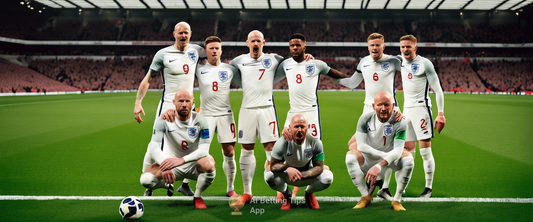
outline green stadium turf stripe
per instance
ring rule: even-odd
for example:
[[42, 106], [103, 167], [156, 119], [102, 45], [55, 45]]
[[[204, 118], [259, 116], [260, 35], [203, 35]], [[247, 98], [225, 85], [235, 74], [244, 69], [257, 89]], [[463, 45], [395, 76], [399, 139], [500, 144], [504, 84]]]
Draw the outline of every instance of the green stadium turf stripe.
[[[456, 197], [444, 198], [412, 198], [406, 197], [401, 199], [405, 202], [460, 202], [483, 203], [533, 203], [533, 198], [460, 198]], [[124, 196], [30, 196], [8, 195], [0, 195], [0, 200], [120, 200], [124, 198]], [[317, 201], [332, 202], [358, 202], [361, 197], [349, 197], [327, 196], [325, 197], [316, 197]], [[140, 200], [191, 200], [194, 198], [183, 196], [175, 197], [153, 196], [149, 197], [139, 196]], [[255, 202], [271, 202], [275, 200], [275, 197], [271, 196], [261, 196], [253, 198]], [[228, 201], [229, 197], [217, 196], [207, 196], [202, 198], [209, 201]], [[304, 197], [297, 197], [292, 200], [295, 201], [300, 201], [305, 202]], [[374, 197], [373, 202], [385, 201], [379, 197]]]
[[126, 98], [130, 98], [127, 96], [116, 96], [112, 97], [104, 97], [80, 99], [75, 99], [61, 100], [43, 101], [35, 102], [17, 103], [0, 104], [0, 107], [9, 106], [27, 105], [40, 104], [52, 103], [63, 102], [74, 102], [85, 101], [96, 100], [109, 99]]

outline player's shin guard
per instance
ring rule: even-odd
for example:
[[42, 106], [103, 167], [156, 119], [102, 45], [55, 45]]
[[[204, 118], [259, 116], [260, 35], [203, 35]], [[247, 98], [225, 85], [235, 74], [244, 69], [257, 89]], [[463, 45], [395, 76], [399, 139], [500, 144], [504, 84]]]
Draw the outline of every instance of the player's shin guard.
[[400, 165], [403, 167], [398, 171], [396, 173], [396, 177], [397, 187], [396, 192], [394, 197], [394, 201], [396, 201], [400, 202], [401, 200], [402, 195], [404, 191], [407, 187], [411, 178], [413, 169], [414, 167], [414, 159], [411, 157], [405, 157], [400, 160]]
[[424, 148], [420, 149], [420, 153], [422, 157], [425, 174], [426, 183], [425, 187], [432, 189], [432, 183], [434, 175], [435, 167], [435, 162], [432, 154], [431, 147], [426, 147], [428, 148]]
[[196, 186], [196, 190], [194, 194], [194, 197], [201, 197], [203, 191], [212, 184], [214, 180], [216, 175], [216, 171], [214, 171], [210, 173], [201, 173], [198, 177], [197, 183]]
[[311, 194], [325, 189], [329, 187], [331, 184], [333, 180], [333, 176], [332, 172], [328, 170], [324, 170], [322, 174], [319, 176], [317, 180], [312, 183], [306, 188], [305, 192]]
[[234, 190], [234, 184], [236, 171], [236, 167], [235, 160], [234, 156], [231, 157], [223, 156], [224, 159], [223, 164], [223, 170], [226, 176], [227, 180], [227, 191], [225, 192], [229, 192]]
[[253, 178], [256, 168], [256, 161], [253, 150], [249, 150], [243, 149], [241, 150], [240, 163], [240, 167], [241, 173], [243, 180], [243, 185], [244, 193], [250, 194], [251, 196], [252, 192], [252, 184]]
[[346, 157], [346, 165], [349, 173], [354, 184], [361, 193], [363, 197], [368, 195], [368, 189], [365, 182], [365, 178], [364, 174], [360, 168], [358, 161], [356, 156], [352, 154], [347, 154]]
[[140, 178], [140, 182], [145, 188], [153, 190], [155, 189], [162, 188], [168, 188], [168, 185], [162, 180], [158, 180], [155, 175], [154, 175], [151, 173], [143, 173]]

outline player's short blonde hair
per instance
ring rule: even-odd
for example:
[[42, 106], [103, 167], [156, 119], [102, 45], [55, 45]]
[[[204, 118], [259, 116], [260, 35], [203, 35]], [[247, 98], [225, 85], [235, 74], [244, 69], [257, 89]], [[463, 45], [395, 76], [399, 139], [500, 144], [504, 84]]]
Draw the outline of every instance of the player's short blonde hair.
[[417, 38], [415, 36], [411, 35], [405, 35], [400, 38], [400, 42], [404, 40], [408, 40], [413, 41], [416, 45], [417, 41]]
[[380, 39], [384, 41], [384, 36], [382, 34], [378, 33], [373, 33], [369, 35], [367, 39], [367, 41], [373, 40], [376, 39]]
[[215, 36], [211, 36], [207, 37], [204, 43], [205, 43], [205, 47], [206, 46], [210, 43], [215, 42], [221, 43], [221, 39], [219, 37]]

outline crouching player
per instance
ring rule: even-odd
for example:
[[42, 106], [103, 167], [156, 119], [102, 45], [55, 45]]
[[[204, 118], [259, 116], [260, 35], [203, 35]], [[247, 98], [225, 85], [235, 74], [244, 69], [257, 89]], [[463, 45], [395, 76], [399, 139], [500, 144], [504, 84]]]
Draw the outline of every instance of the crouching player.
[[[406, 124], [404, 120], [396, 122], [393, 121], [395, 113], [393, 113], [394, 101], [390, 93], [384, 91], [377, 94], [374, 99], [372, 106], [375, 111], [362, 115], [359, 120], [357, 126], [356, 135], [357, 145], [360, 152], [356, 154], [349, 151], [346, 156], [346, 164], [350, 175], [354, 184], [358, 189], [362, 195], [361, 199], [353, 209], [358, 209], [366, 207], [372, 200], [372, 194], [374, 190], [376, 178], [388, 167], [396, 171], [397, 190], [392, 203], [393, 209], [397, 211], [405, 211], [405, 208], [400, 203], [402, 195], [410, 180], [414, 166], [414, 160], [411, 154], [404, 149], [405, 139]], [[365, 182], [365, 178], [371, 186], [369, 187]]]
[[207, 208], [201, 197], [202, 192], [211, 185], [215, 177], [215, 161], [209, 154], [209, 127], [207, 122], [201, 115], [191, 111], [194, 104], [194, 97], [190, 91], [183, 89], [176, 93], [173, 102], [176, 107], [175, 117], [178, 121], [171, 123], [159, 118], [156, 121], [149, 149], [151, 155], [155, 162], [141, 175], [140, 181], [143, 186], [150, 190], [161, 188], [168, 188], [168, 184], [172, 184], [177, 180], [181, 180], [185, 178], [197, 180], [196, 189], [193, 201], [196, 208], [201, 209]]
[[271, 188], [284, 194], [284, 199], [282, 203], [281, 210], [289, 210], [291, 206], [292, 193], [287, 184], [299, 187], [307, 186], [305, 193], [305, 200], [309, 208], [314, 209], [319, 209], [319, 205], [313, 193], [323, 190], [329, 187], [333, 180], [333, 175], [327, 166], [324, 166], [324, 160], [323, 145], [320, 140], [307, 133], [308, 127], [308, 122], [305, 116], [301, 114], [297, 114], [291, 120], [290, 129], [293, 140], [289, 142], [283, 138], [278, 139], [273, 148], [271, 162], [270, 171], [266, 171], [264, 176], [267, 183]]

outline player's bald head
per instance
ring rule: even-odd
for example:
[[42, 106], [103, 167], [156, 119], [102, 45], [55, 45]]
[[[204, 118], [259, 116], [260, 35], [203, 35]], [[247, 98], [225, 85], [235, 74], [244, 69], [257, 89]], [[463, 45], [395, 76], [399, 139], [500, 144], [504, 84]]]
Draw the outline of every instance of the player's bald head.
[[297, 114], [291, 118], [291, 125], [293, 126], [297, 124], [303, 124], [307, 126], [308, 124], [306, 117], [302, 114]]
[[174, 29], [177, 30], [180, 28], [184, 28], [189, 30], [190, 31], [191, 31], [191, 27], [190, 26], [187, 22], [183, 21], [181, 22], [180, 22], [176, 24]]
[[263, 40], [264, 40], [264, 36], [263, 33], [258, 30], [254, 30], [250, 32], [247, 37], [249, 39], [253, 36], [258, 36]]
[[174, 100], [175, 98], [175, 100], [182, 99], [188, 99], [194, 101], [194, 97], [192, 93], [193, 92], [191, 92], [186, 89], [182, 89], [180, 90], [176, 93]]
[[374, 103], [378, 104], [378, 100], [380, 102], [387, 101], [391, 103], [395, 103], [394, 102], [393, 98], [391, 94], [385, 91], [384, 91], [377, 93], [374, 99]]

